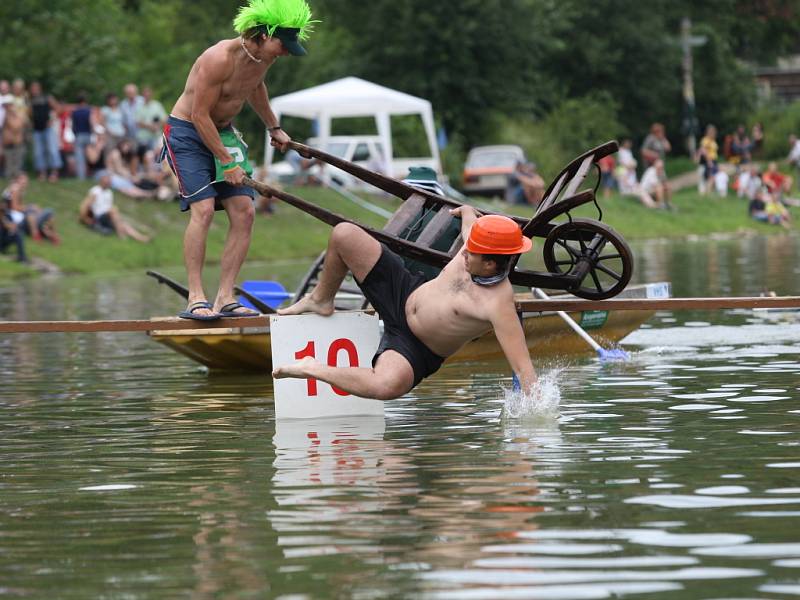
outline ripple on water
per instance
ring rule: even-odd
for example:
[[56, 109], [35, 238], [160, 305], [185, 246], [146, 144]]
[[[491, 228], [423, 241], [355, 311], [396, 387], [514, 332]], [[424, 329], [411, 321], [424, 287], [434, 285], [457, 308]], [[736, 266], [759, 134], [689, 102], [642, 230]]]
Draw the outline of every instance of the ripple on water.
[[737, 392], [724, 391], [722, 392], [711, 392], [687, 394], [671, 394], [670, 398], [697, 400], [719, 398], [730, 398], [738, 395]]
[[[656, 582], [645, 583], [607, 583], [588, 585], [537, 585], [533, 587], [523, 587], [509, 588], [500, 584], [502, 588], [502, 598], [512, 600], [603, 600], [611, 597], [634, 594], [647, 594], [679, 590], [684, 587], [678, 583]], [[467, 589], [461, 589], [454, 591], [432, 591], [425, 593], [423, 597], [438, 600], [496, 600], [498, 596], [498, 587], [471, 587]]]
[[730, 402], [745, 403], [757, 403], [770, 402], [790, 399], [790, 396], [777, 396], [764, 395], [760, 396], [742, 396], [737, 398], [733, 398], [729, 400]]
[[732, 495], [745, 494], [750, 492], [749, 488], [742, 486], [713, 486], [715, 487], [700, 488], [695, 490], [695, 494], [708, 495]]
[[680, 509], [737, 507], [767, 505], [792, 504], [800, 502], [800, 498], [734, 498], [711, 496], [677, 495], [650, 495], [625, 499], [624, 502], [630, 504], [640, 504]]
[[585, 582], [658, 581], [684, 581], [756, 577], [764, 573], [758, 569], [714, 567], [690, 567], [666, 571], [622, 571], [603, 570], [599, 571], [555, 571], [541, 572], [498, 569], [484, 570], [469, 569], [465, 570], [440, 570], [419, 574], [420, 579], [432, 580], [470, 585], [502, 585], [515, 584], [520, 585], [551, 584]]
[[696, 548], [690, 552], [695, 555], [721, 557], [744, 558], [781, 558], [800, 557], [800, 543], [753, 543], [751, 544], [743, 544], [737, 545]]
[[674, 547], [724, 546], [736, 544], [743, 544], [752, 540], [751, 536], [743, 534], [719, 533], [703, 533], [699, 534], [685, 533], [673, 533], [658, 529], [623, 529], [614, 529], [578, 530], [556, 529], [521, 532], [517, 536], [521, 539], [554, 540], [624, 540], [631, 543], [647, 546]]
[[683, 404], [675, 405], [669, 407], [670, 410], [683, 411], [708, 411], [716, 409], [724, 408], [724, 405], [717, 404], [703, 403], [691, 403], [687, 404]]
[[768, 585], [763, 585], [758, 587], [758, 590], [763, 592], [770, 593], [800, 596], [800, 585], [780, 584], [770, 584]]

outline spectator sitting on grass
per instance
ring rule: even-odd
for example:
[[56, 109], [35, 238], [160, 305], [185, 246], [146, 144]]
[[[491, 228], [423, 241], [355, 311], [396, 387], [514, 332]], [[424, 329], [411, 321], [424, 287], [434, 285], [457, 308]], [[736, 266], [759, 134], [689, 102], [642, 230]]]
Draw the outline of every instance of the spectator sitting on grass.
[[748, 208], [748, 212], [751, 218], [759, 221], [782, 226], [786, 228], [790, 227], [791, 218], [788, 211], [769, 191], [766, 185], [761, 185], [756, 195], [749, 203]]
[[9, 186], [2, 193], [3, 208], [8, 211], [11, 218], [19, 227], [21, 231], [36, 241], [47, 240], [56, 245], [60, 243], [60, 239], [55, 230], [53, 211], [49, 209], [42, 209], [37, 204], [25, 204], [25, 194], [27, 190], [29, 180], [27, 174], [23, 172], [18, 174]]
[[647, 168], [642, 176], [638, 191], [638, 196], [643, 205], [649, 208], [663, 208], [667, 209], [671, 208], [667, 196], [666, 187], [663, 181], [663, 161], [657, 159], [651, 166]]
[[742, 169], [737, 178], [734, 186], [737, 192], [738, 197], [745, 198], [752, 201], [756, 196], [762, 184], [760, 173], [755, 165], [750, 165], [748, 168]]
[[762, 177], [764, 183], [772, 194], [781, 202], [785, 200], [791, 200], [786, 196], [791, 191], [793, 182], [792, 177], [781, 173], [778, 170], [776, 162], [771, 162]]
[[154, 197], [158, 184], [142, 178], [131, 170], [132, 161], [138, 163], [136, 152], [132, 142], [127, 139], [123, 139], [106, 154], [106, 167], [111, 179], [112, 188], [134, 199], [144, 199]]
[[18, 218], [12, 217], [10, 209], [6, 208], [5, 203], [0, 207], [0, 252], [5, 253], [7, 246], [14, 245], [17, 251], [16, 261], [23, 263], [28, 262], [25, 250], [24, 237], [21, 228], [21, 222]]
[[293, 174], [292, 185], [316, 185], [320, 183], [320, 177], [321, 171], [318, 169], [312, 170], [315, 166], [323, 164], [316, 159], [310, 158], [305, 158], [299, 154], [296, 150], [290, 149], [285, 153], [285, 160], [290, 164], [293, 169]]
[[544, 195], [545, 187], [545, 183], [541, 176], [537, 173], [535, 163], [522, 161], [518, 161], [516, 165], [515, 170], [510, 177], [506, 194], [507, 201], [514, 204], [529, 205], [535, 207], [540, 203]]
[[724, 170], [720, 169], [715, 173], [713, 180], [714, 189], [717, 194], [721, 197], [726, 197], [728, 193], [729, 175]]
[[143, 243], [149, 242], [151, 238], [134, 227], [122, 216], [114, 205], [113, 193], [111, 185], [111, 173], [101, 171], [98, 175], [98, 185], [91, 188], [79, 208], [79, 221], [96, 231], [105, 235], [115, 233], [120, 239], [130, 238]]
[[774, 225], [779, 225], [785, 228], [791, 228], [791, 216], [787, 208], [771, 193], [767, 193], [766, 204], [766, 211], [768, 222]]

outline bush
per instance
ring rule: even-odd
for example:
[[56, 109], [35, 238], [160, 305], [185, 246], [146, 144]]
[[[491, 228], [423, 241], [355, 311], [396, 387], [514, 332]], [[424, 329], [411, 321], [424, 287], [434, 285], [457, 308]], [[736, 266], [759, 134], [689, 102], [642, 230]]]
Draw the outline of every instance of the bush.
[[578, 98], [566, 100], [540, 121], [500, 116], [495, 127], [496, 137], [491, 143], [511, 143], [520, 145], [526, 152], [529, 159], [537, 163], [539, 172], [548, 183], [567, 163], [582, 153], [611, 139], [616, 139], [625, 133], [618, 119], [616, 102], [606, 93], [598, 93]]
[[788, 138], [790, 134], [800, 135], [800, 101], [796, 101], [790, 104], [772, 103], [761, 108], [755, 115], [755, 121], [763, 123], [764, 133], [763, 159], [776, 159], [785, 158], [789, 151]]

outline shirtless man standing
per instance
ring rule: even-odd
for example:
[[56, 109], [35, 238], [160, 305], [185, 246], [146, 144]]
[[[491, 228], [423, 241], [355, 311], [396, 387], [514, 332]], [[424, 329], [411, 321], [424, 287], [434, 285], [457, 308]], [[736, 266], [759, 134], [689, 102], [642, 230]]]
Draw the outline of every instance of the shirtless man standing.
[[384, 400], [396, 398], [406, 393], [439, 368], [444, 360], [467, 342], [494, 328], [495, 335], [525, 393], [532, 393], [537, 377], [529, 356], [524, 334], [515, 307], [512, 287], [507, 277], [511, 256], [529, 251], [532, 245], [514, 221], [499, 215], [478, 216], [474, 209], [465, 205], [450, 211], [462, 219], [462, 235], [466, 246], [445, 267], [436, 278], [429, 281], [408, 271], [399, 257], [355, 224], [341, 223], [332, 230], [321, 278], [313, 291], [295, 304], [277, 312], [283, 316], [311, 312], [323, 315], [333, 315], [335, 295], [348, 271], [352, 272], [361, 290], [384, 322], [384, 333], [371, 368], [326, 366], [310, 357], [272, 371], [274, 378], [315, 378], [358, 396]]
[[[247, 147], [230, 123], [247, 102], [259, 116], [269, 131], [272, 145], [284, 150], [291, 139], [282, 129], [270, 106], [264, 79], [266, 72], [279, 56], [307, 54], [298, 41], [306, 39], [312, 26], [310, 9], [304, 0], [250, 0], [249, 4], [241, 9], [234, 21], [234, 27], [241, 37], [221, 41], [201, 54], [192, 67], [183, 92], [173, 108], [164, 131], [164, 154], [180, 183], [181, 211], [190, 211], [190, 220], [184, 236], [184, 258], [188, 275], [189, 305], [180, 317], [201, 320], [213, 320], [221, 316], [234, 317], [253, 316], [259, 314], [240, 305], [234, 295], [233, 286], [249, 247], [255, 211], [253, 205], [254, 191], [243, 183], [247, 167]], [[202, 273], [208, 232], [215, 210], [227, 211], [230, 224], [221, 260], [220, 285], [213, 305], [207, 301], [202, 282]]]

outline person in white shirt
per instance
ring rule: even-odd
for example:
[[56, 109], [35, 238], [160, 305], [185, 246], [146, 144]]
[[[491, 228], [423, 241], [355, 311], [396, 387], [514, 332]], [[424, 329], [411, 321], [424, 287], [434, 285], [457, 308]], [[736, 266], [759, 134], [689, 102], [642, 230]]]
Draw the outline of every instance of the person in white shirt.
[[646, 169], [642, 176], [638, 190], [638, 196], [643, 205], [649, 208], [655, 208], [666, 207], [664, 185], [662, 179], [663, 171], [663, 161], [658, 159]]
[[792, 134], [789, 138], [790, 151], [787, 157], [787, 162], [795, 168], [800, 175], [800, 140], [796, 135]]
[[729, 176], [724, 170], [720, 169], [714, 175], [714, 187], [717, 194], [722, 197], [726, 197], [728, 193]]
[[98, 185], [91, 188], [79, 208], [79, 215], [82, 223], [102, 233], [110, 233], [115, 232], [120, 239], [130, 238], [143, 243], [149, 242], [151, 238], [138, 230], [122, 217], [119, 211], [114, 205], [113, 191], [111, 187], [111, 175], [107, 172], [99, 172], [98, 177]]
[[632, 152], [632, 142], [629, 138], [623, 141], [618, 152], [618, 165], [616, 169], [616, 175], [619, 186], [620, 194], [633, 194], [636, 192], [637, 180], [636, 172], [637, 162]]

